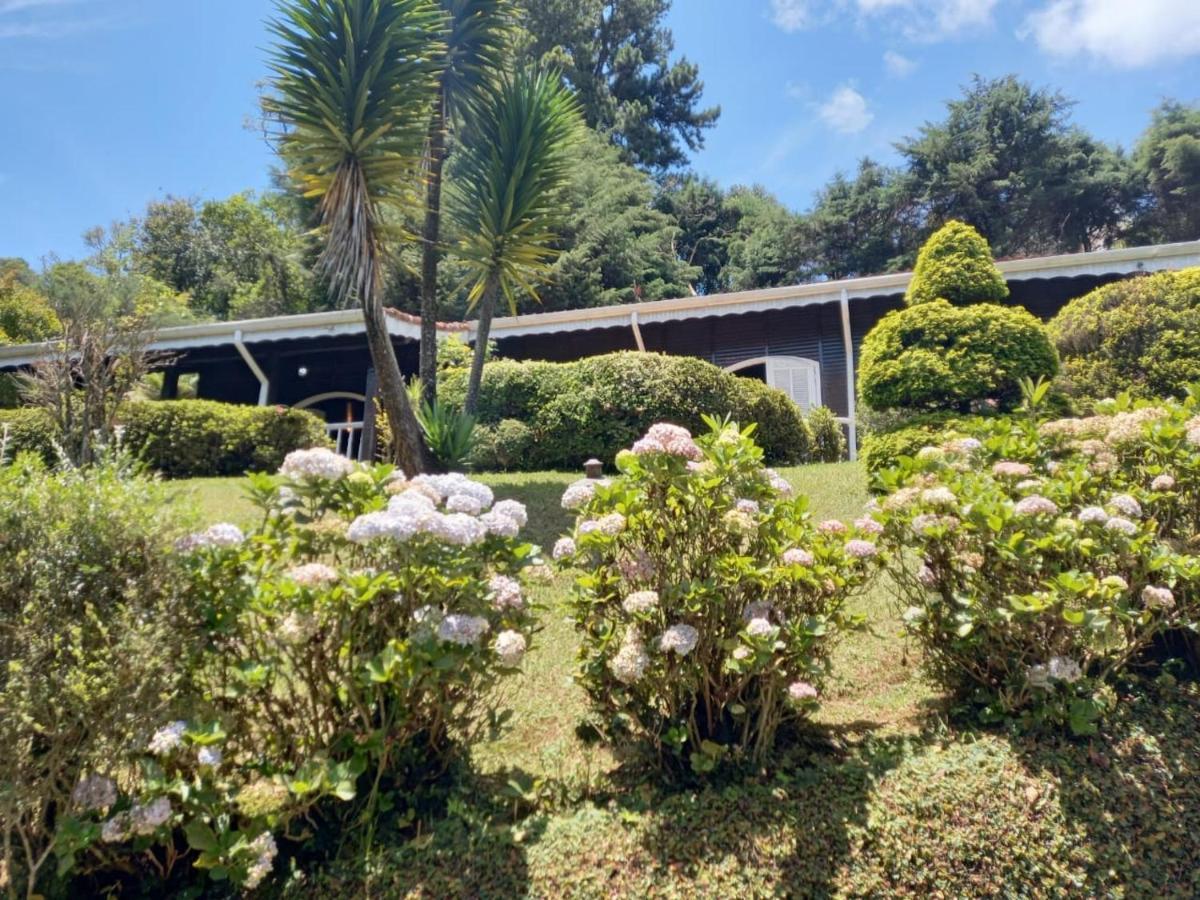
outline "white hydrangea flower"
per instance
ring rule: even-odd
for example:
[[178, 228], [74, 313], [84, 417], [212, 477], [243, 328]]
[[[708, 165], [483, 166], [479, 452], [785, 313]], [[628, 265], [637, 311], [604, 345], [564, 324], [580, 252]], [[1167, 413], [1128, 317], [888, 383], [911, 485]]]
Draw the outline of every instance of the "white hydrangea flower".
[[788, 688], [789, 699], [795, 703], [801, 703], [817, 699], [818, 695], [818, 691], [814, 686], [807, 682], [801, 681], [795, 681], [790, 684]]
[[493, 608], [500, 610], [520, 610], [524, 608], [524, 600], [520, 583], [511, 577], [504, 575], [494, 575], [488, 581], [489, 595]]
[[184, 552], [190, 552], [201, 549], [218, 548], [231, 548], [241, 545], [245, 540], [245, 534], [237, 526], [230, 523], [219, 523], [211, 526], [203, 532], [191, 535], [178, 542], [177, 548]]
[[1161, 474], [1152, 481], [1151, 488], [1157, 492], [1164, 492], [1173, 490], [1176, 485], [1176, 481], [1174, 477], [1169, 474]]
[[101, 832], [101, 840], [106, 843], [121, 843], [129, 839], [132, 835], [132, 825], [129, 813], [123, 812], [117, 814], [103, 824]]
[[455, 512], [464, 513], [470, 515], [479, 515], [482, 510], [482, 505], [478, 498], [468, 494], [460, 493], [449, 496], [445, 504], [447, 512]]
[[663, 453], [695, 461], [702, 459], [702, 453], [687, 429], [667, 423], [655, 423], [649, 430], [645, 436], [634, 444], [632, 448], [634, 454]]
[[216, 769], [220, 767], [223, 759], [223, 755], [220, 749], [212, 746], [206, 746], [200, 748], [197, 753], [197, 761], [200, 766]]
[[307, 643], [317, 633], [318, 623], [314, 616], [293, 610], [286, 615], [278, 624], [275, 633], [280, 642], [289, 646], [300, 646]]
[[458, 614], [452, 614], [445, 617], [438, 626], [438, 637], [443, 641], [465, 647], [477, 644], [481, 637], [490, 629], [490, 625], [485, 618]]
[[876, 536], [882, 534], [884, 530], [884, 526], [875, 519], [869, 516], [864, 516], [855, 520], [855, 527], [865, 534]]
[[1067, 683], [1075, 683], [1083, 677], [1082, 667], [1074, 660], [1060, 656], [1054, 656], [1048, 662], [1048, 674], [1050, 679]]
[[742, 498], [736, 501], [735, 506], [737, 510], [750, 515], [757, 515], [760, 511], [760, 504], [752, 499]]
[[770, 487], [783, 497], [790, 498], [794, 493], [794, 489], [789, 481], [781, 476], [778, 472], [768, 467], [764, 472], [768, 480]]
[[149, 835], [167, 822], [173, 813], [170, 799], [164, 795], [144, 805], [134, 805], [130, 811], [130, 825], [133, 832], [139, 835]]
[[878, 548], [874, 543], [863, 540], [855, 539], [847, 542], [845, 546], [846, 551], [849, 556], [856, 559], [867, 559], [872, 558], [878, 554]]
[[472, 546], [482, 542], [487, 534], [487, 528], [480, 519], [461, 513], [439, 514], [435, 513], [424, 522], [426, 532], [444, 543], [460, 546]]
[[280, 468], [279, 473], [284, 476], [298, 481], [337, 480], [356, 470], [357, 466], [353, 461], [326, 448], [314, 448], [305, 450], [299, 450], [288, 454]]
[[72, 802], [78, 807], [84, 810], [102, 811], [107, 809], [116, 803], [117, 797], [117, 787], [115, 782], [111, 779], [98, 774], [90, 774], [77, 783], [71, 794]]
[[631, 615], [653, 611], [657, 607], [660, 601], [659, 593], [652, 590], [633, 592], [625, 598], [622, 604], [623, 611]]
[[526, 640], [520, 633], [512, 630], [505, 630], [498, 635], [495, 642], [495, 650], [503, 665], [510, 667], [515, 667], [520, 664], [527, 647]]
[[1174, 593], [1168, 588], [1160, 586], [1146, 586], [1141, 593], [1141, 597], [1147, 609], [1160, 609], [1164, 610], [1173, 608], [1175, 603]]
[[626, 526], [626, 517], [620, 513], [614, 512], [602, 516], [598, 521], [598, 527], [600, 532], [608, 536], [616, 536], [622, 532]]
[[1109, 505], [1126, 518], [1133, 519], [1141, 518], [1143, 511], [1141, 505], [1137, 499], [1127, 494], [1118, 494], [1110, 498]]
[[993, 465], [992, 470], [994, 476], [998, 477], [1018, 479], [1026, 477], [1032, 474], [1032, 468], [1027, 464], [1019, 462], [1005, 460], [997, 462]]
[[413, 638], [418, 641], [430, 640], [438, 629], [444, 617], [442, 609], [429, 605], [425, 605], [416, 609], [412, 612], [411, 617], [414, 626], [413, 631]]
[[422, 474], [413, 478], [409, 484], [429, 489], [438, 503], [457, 494], [464, 494], [478, 501], [481, 509], [488, 509], [494, 501], [494, 494], [490, 487], [474, 480], [461, 473], [450, 473], [446, 474]]
[[565, 537], [558, 540], [555, 545], [552, 552], [552, 556], [555, 561], [559, 561], [573, 556], [576, 552], [576, 545], [574, 539]]
[[774, 637], [778, 632], [778, 628], [770, 622], [767, 618], [761, 617], [753, 617], [746, 626], [746, 631], [751, 637], [760, 638]]
[[299, 586], [313, 588], [338, 581], [340, 577], [336, 569], [321, 563], [309, 563], [289, 569], [288, 577]]
[[571, 510], [580, 508], [592, 500], [595, 494], [597, 482], [589, 479], [583, 479], [573, 483], [566, 488], [562, 497], [561, 504], [564, 509]]
[[920, 584], [927, 589], [931, 589], [937, 586], [938, 580], [936, 573], [928, 564], [922, 565], [917, 574], [917, 579]]
[[1055, 515], [1059, 510], [1057, 504], [1050, 500], [1037, 494], [1033, 494], [1023, 498], [1016, 505], [1014, 509], [1016, 514], [1022, 516]]
[[671, 626], [662, 634], [659, 644], [661, 652], [673, 652], [682, 657], [688, 655], [695, 647], [698, 641], [699, 633], [694, 627], [686, 624], [679, 623]]
[[847, 527], [844, 522], [836, 519], [829, 519], [818, 523], [817, 528], [818, 531], [825, 534], [843, 534], [847, 531]]
[[650, 658], [646, 651], [640, 635], [636, 630], [630, 629], [626, 634], [618, 653], [609, 661], [609, 667], [615, 678], [623, 684], [632, 685], [643, 677], [650, 663]]
[[268, 832], [264, 832], [253, 841], [248, 848], [255, 856], [254, 862], [248, 867], [246, 879], [243, 885], [249, 890], [254, 890], [272, 871], [277, 851], [277, 847], [274, 837]]
[[954, 507], [957, 503], [957, 497], [948, 487], [942, 486], [936, 486], [922, 491], [920, 499], [922, 503], [932, 506]]
[[171, 752], [181, 746], [188, 724], [184, 721], [175, 721], [157, 730], [148, 744], [148, 751], [155, 755], [164, 755]]
[[791, 548], [782, 553], [782, 560], [785, 565], [807, 567], [813, 566], [815, 561], [812, 553], [806, 550], [799, 548]]
[[1106, 530], [1122, 534], [1128, 536], [1136, 535], [1138, 531], [1138, 526], [1131, 520], [1119, 516], [1115, 516], [1108, 519], [1104, 526]]
[[1108, 514], [1103, 508], [1096, 506], [1089, 506], [1080, 510], [1077, 517], [1078, 521], [1084, 524], [1103, 524], [1107, 522], [1109, 518]]
[[479, 520], [488, 534], [507, 539], [517, 538], [521, 527], [519, 522], [498, 510], [494, 509], [480, 516]]
[[424, 528], [426, 512], [417, 517], [390, 509], [365, 514], [355, 519], [348, 528], [346, 534], [347, 539], [355, 543], [367, 543], [379, 539], [387, 539], [398, 542], [404, 542], [412, 538]]
[[513, 499], [505, 499], [495, 503], [493, 507], [493, 512], [502, 515], [506, 516], [516, 522], [519, 527], [524, 528], [528, 522], [528, 513], [525, 504]]

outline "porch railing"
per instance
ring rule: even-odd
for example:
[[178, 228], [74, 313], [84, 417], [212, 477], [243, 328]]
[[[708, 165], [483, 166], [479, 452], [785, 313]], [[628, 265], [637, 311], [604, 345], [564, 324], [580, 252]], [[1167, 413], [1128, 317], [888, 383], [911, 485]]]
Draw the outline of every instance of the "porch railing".
[[338, 454], [354, 460], [359, 460], [362, 443], [364, 423], [362, 421], [331, 424], [327, 426], [327, 431], [330, 437], [335, 443], [335, 449]]

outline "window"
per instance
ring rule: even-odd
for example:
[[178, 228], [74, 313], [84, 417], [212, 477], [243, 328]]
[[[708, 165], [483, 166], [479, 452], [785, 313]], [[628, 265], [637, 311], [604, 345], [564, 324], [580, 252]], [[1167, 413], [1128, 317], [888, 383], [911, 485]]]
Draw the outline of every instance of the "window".
[[814, 360], [788, 356], [769, 356], [744, 361], [728, 367], [727, 371], [752, 376], [765, 369], [765, 380], [767, 384], [784, 392], [807, 414], [822, 404], [821, 393], [820, 364]]

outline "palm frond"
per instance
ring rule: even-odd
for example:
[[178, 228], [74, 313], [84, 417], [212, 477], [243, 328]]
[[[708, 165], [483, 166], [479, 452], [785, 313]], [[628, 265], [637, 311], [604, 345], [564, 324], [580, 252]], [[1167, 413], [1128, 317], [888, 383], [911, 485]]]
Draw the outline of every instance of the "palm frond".
[[464, 136], [451, 197], [451, 213], [458, 235], [456, 250], [470, 272], [469, 304], [476, 304], [491, 282], [499, 287], [515, 314], [518, 291], [536, 297], [534, 284], [544, 277], [558, 254], [554, 246], [558, 226], [566, 212], [561, 196], [570, 176], [570, 150], [581, 135], [582, 120], [577, 101], [556, 72], [523, 70], [502, 77], [470, 111], [470, 127]]
[[508, 62], [515, 16], [512, 0], [440, 0], [446, 19], [446, 44], [445, 68], [442, 78], [448, 118], [465, 116], [468, 107], [492, 84]]

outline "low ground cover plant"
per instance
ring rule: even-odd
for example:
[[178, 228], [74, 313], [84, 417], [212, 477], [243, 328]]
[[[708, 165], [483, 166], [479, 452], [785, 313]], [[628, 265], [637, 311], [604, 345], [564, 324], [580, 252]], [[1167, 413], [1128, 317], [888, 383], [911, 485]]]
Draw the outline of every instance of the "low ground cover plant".
[[1055, 421], [1041, 425], [1026, 417], [978, 421], [972, 433], [931, 445], [879, 477], [890, 493], [880, 503], [891, 570], [908, 605], [907, 629], [923, 649], [928, 670], [937, 683], [978, 706], [986, 719], [1068, 728], [1076, 734], [1092, 734], [1121, 698], [1114, 684], [1164, 632], [1195, 628], [1200, 560], [1194, 554], [1193, 482], [1200, 433], [1190, 404], [1127, 410], [1106, 417]]
[[813, 522], [804, 497], [792, 497], [788, 483], [762, 465], [762, 452], [746, 431], [710, 420], [710, 433], [696, 440], [682, 427], [659, 423], [616, 459], [619, 475], [609, 482], [576, 482], [564, 494], [563, 505], [579, 512], [574, 532], [556, 545], [555, 557], [582, 568], [570, 607], [580, 639], [578, 680], [591, 698], [594, 729], [621, 751], [644, 754], [662, 769], [704, 774], [729, 761], [766, 762], [781, 730], [800, 723], [818, 704], [833, 645], [842, 633], [862, 623], [847, 610], [847, 601], [866, 584], [876, 566], [878, 524], [866, 518], [849, 529], [839, 521]]

